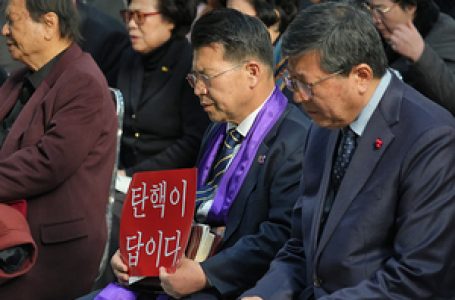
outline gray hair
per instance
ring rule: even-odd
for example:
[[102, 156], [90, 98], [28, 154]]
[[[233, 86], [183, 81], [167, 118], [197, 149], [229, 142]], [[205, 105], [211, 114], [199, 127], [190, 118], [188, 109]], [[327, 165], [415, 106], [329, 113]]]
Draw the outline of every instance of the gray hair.
[[328, 2], [312, 6], [300, 12], [288, 28], [283, 38], [282, 51], [285, 56], [296, 57], [315, 50], [320, 56], [320, 68], [328, 73], [333, 73], [341, 70], [344, 75], [348, 74], [353, 67], [362, 63], [368, 64], [373, 70], [374, 77], [379, 78], [384, 74], [387, 66], [387, 60], [380, 36], [373, 23], [370, 15], [360, 8], [348, 3], [338, 2]]

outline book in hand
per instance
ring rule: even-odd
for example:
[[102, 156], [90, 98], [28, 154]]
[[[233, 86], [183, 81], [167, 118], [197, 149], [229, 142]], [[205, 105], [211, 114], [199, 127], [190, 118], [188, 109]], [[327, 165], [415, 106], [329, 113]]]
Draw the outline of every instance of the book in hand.
[[190, 236], [186, 250], [186, 255], [187, 257], [196, 261], [201, 262], [205, 260], [209, 257], [216, 253], [217, 249], [220, 244], [222, 239], [222, 235], [212, 230], [210, 226], [205, 224], [194, 223], [192, 226]]

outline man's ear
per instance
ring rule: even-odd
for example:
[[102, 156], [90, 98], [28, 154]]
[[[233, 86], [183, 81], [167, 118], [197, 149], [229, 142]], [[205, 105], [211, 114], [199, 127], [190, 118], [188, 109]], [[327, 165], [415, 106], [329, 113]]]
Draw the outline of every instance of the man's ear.
[[261, 76], [263, 76], [264, 70], [263, 65], [254, 60], [253, 60], [246, 62], [245, 66], [246, 70], [250, 89], [251, 88], [255, 87], [258, 83]]
[[350, 76], [353, 76], [353, 78], [357, 84], [357, 89], [360, 94], [364, 94], [368, 91], [370, 84], [370, 83], [373, 79], [373, 71], [371, 67], [367, 64], [366, 65], [365, 63], [354, 66], [351, 71]]
[[49, 41], [50, 40], [55, 37], [60, 37], [59, 20], [58, 16], [53, 12], [49, 12], [40, 17], [42, 18], [42, 22], [44, 26], [45, 31], [44, 36], [45, 40]]

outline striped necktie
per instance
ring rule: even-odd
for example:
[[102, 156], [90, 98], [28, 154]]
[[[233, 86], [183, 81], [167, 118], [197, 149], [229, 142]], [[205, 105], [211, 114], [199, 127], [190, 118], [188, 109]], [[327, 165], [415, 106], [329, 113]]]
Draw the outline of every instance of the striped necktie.
[[236, 145], [242, 143], [243, 137], [235, 128], [231, 128], [227, 133], [224, 141], [218, 152], [217, 157], [214, 164], [212, 165], [212, 169], [209, 178], [210, 178], [205, 185], [200, 188], [197, 192], [196, 203], [196, 209], [204, 202], [208, 200], [213, 200], [216, 190], [221, 179], [224, 174], [225, 173], [230, 162], [234, 156], [234, 152]]

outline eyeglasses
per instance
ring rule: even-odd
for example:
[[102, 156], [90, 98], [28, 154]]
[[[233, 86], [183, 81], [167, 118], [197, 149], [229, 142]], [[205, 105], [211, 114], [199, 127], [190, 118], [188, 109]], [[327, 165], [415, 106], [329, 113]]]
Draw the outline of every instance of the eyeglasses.
[[287, 88], [292, 92], [302, 92], [310, 98], [313, 96], [313, 87], [333, 77], [342, 73], [344, 71], [340, 70], [320, 79], [312, 83], [306, 83], [289, 75], [288, 71], [284, 78]]
[[208, 75], [194, 71], [189, 73], [186, 77], [187, 80], [191, 87], [194, 89], [199, 81], [203, 83], [205, 87], [210, 87], [210, 81], [226, 73], [234, 70], [242, 66], [245, 62], [236, 65], [229, 69], [225, 70], [213, 75]]
[[383, 16], [392, 10], [397, 4], [398, 3], [393, 3], [392, 5], [388, 7], [383, 5], [374, 5], [370, 2], [363, 2], [363, 5], [372, 13], [376, 13], [382, 16]]
[[129, 23], [132, 18], [138, 26], [143, 25], [145, 21], [146, 17], [160, 14], [160, 12], [142, 12], [138, 10], [122, 9], [121, 11], [120, 9], [120, 14], [124, 22], [127, 24]]

